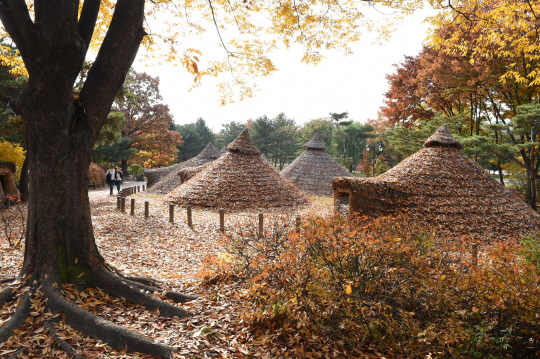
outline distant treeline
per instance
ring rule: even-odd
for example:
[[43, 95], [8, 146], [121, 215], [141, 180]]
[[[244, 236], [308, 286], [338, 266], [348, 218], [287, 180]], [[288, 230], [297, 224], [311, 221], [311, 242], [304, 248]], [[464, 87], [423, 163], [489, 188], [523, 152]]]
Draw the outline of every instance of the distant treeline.
[[245, 123], [233, 121], [223, 124], [221, 130], [217, 133], [213, 133], [204, 119], [200, 118], [194, 122], [182, 125], [171, 125], [171, 129], [180, 133], [182, 137], [183, 143], [178, 149], [178, 161], [184, 161], [195, 156], [203, 150], [210, 141], [220, 150], [234, 140], [244, 128], [248, 127], [255, 143], [261, 152], [280, 170], [288, 163], [292, 162], [303, 150], [302, 145], [309, 141], [314, 135], [327, 147], [327, 152], [343, 165], [358, 164], [362, 157], [369, 134], [373, 129], [370, 125], [364, 125], [355, 121], [344, 121], [348, 113], [336, 114], [330, 114], [329, 118], [314, 119], [304, 124], [299, 124], [293, 119], [287, 117], [283, 112], [272, 119], [264, 115], [254, 120], [249, 120]]

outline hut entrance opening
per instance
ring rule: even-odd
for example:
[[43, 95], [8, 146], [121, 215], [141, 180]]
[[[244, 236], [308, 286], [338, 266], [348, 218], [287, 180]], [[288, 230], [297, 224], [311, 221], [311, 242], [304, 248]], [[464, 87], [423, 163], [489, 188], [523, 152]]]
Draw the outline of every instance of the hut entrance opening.
[[10, 162], [0, 162], [0, 202], [4, 202], [7, 196], [18, 196], [18, 191], [15, 182], [14, 178], [14, 174], [16, 167], [14, 163]]
[[336, 212], [345, 217], [349, 215], [350, 205], [350, 197], [349, 193], [342, 193], [338, 192], [338, 195], [335, 202]]

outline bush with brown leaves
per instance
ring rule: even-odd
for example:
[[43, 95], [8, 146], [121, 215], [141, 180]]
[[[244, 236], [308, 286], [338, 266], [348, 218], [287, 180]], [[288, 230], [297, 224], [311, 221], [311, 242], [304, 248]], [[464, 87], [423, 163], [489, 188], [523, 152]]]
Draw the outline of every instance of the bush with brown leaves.
[[104, 183], [106, 178], [106, 173], [101, 167], [96, 164], [92, 162], [91, 161], [89, 168], [89, 174], [88, 176], [89, 184], [97, 183], [98, 184]]
[[281, 341], [295, 348], [299, 356], [326, 348], [332, 357], [370, 353], [391, 353], [405, 357], [425, 357], [433, 354], [438, 357], [536, 357], [540, 351], [540, 274], [534, 265], [520, 254], [521, 247], [518, 243], [506, 242], [481, 250], [478, 259], [472, 258], [470, 241], [466, 238], [458, 239], [438, 238], [435, 233], [426, 233], [398, 219], [360, 219], [352, 221], [338, 217], [330, 219], [314, 219], [304, 223], [300, 234], [283, 222], [275, 224], [261, 237], [255, 228], [224, 237], [230, 250], [206, 268], [216, 275], [208, 280], [239, 277], [247, 279], [249, 288], [243, 297], [248, 307], [245, 316], [262, 343]]

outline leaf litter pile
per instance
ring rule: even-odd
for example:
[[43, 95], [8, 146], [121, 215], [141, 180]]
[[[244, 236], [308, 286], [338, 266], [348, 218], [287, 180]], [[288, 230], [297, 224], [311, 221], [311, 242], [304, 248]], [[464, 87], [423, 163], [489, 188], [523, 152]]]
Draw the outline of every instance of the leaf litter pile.
[[[238, 280], [213, 286], [202, 286], [200, 270], [207, 258], [220, 255], [226, 251], [220, 247], [219, 241], [224, 235], [219, 230], [219, 214], [215, 211], [193, 211], [193, 228], [187, 227], [185, 210], [175, 208], [175, 223], [169, 223], [168, 207], [164, 198], [143, 192], [132, 196], [136, 201], [135, 215], [131, 216], [127, 208], [125, 215], [116, 210], [116, 198], [109, 196], [107, 190], [91, 191], [90, 196], [96, 242], [107, 263], [125, 274], [150, 277], [162, 282], [162, 288], [197, 296], [195, 300], [180, 305], [195, 315], [184, 318], [163, 318], [139, 305], [134, 305], [107, 293], [99, 288], [92, 288], [79, 292], [71, 286], [63, 286], [62, 291], [66, 297], [92, 313], [121, 326], [142, 334], [157, 342], [166, 344], [177, 349], [174, 354], [176, 358], [232, 358], [251, 357], [272, 358], [295, 357], [294, 352], [289, 353], [286, 344], [276, 345], [271, 337], [264, 343], [255, 341], [242, 317], [244, 310], [240, 304], [246, 284]], [[112, 348], [98, 340], [80, 334], [64, 322], [61, 313], [45, 312], [43, 293], [37, 293], [32, 300], [31, 316], [26, 319], [23, 328], [14, 330], [14, 335], [0, 347], [0, 358], [152, 358], [152, 356], [125, 352], [117, 348]], [[265, 225], [282, 218], [284, 213], [293, 221], [298, 215], [305, 218], [315, 215], [331, 215], [333, 201], [329, 200], [313, 200], [310, 206], [298, 210], [265, 212]], [[11, 248], [5, 239], [1, 238], [0, 279], [15, 276], [23, 265], [24, 248]], [[258, 223], [258, 213], [243, 212], [225, 215], [225, 231], [231, 231]], [[4, 325], [13, 314], [28, 288], [18, 285], [14, 299], [0, 307], [0, 326]], [[150, 201], [150, 218], [144, 218], [144, 201]], [[61, 347], [67, 348], [66, 343], [77, 351], [67, 354]], [[0, 283], [0, 290], [6, 285]]]

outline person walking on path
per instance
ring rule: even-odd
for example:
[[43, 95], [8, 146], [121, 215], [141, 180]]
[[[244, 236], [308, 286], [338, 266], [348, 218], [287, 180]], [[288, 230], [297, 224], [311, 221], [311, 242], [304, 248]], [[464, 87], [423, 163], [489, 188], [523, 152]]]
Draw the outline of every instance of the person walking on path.
[[118, 179], [116, 180], [117, 188], [117, 192], [120, 193], [120, 186], [123, 182], [123, 172], [121, 170], [117, 170], [118, 175]]
[[110, 195], [113, 195], [113, 189], [116, 182], [117, 186], [117, 191], [119, 194], [120, 190], [120, 185], [122, 181], [122, 179], [121, 175], [117, 169], [116, 171], [116, 167], [115, 165], [111, 165], [110, 169], [106, 171], [106, 182], [109, 183], [110, 189]]

